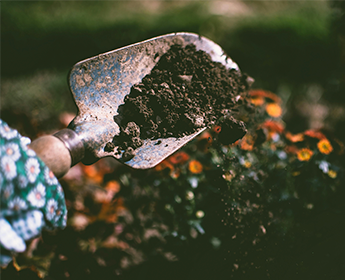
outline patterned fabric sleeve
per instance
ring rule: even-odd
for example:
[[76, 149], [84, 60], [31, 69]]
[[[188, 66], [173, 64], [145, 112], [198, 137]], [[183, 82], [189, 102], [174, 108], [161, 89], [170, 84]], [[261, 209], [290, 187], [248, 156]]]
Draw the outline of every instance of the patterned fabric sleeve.
[[31, 239], [40, 235], [42, 229], [51, 229], [63, 228], [66, 226], [67, 214], [63, 190], [57, 179], [45, 164], [36, 156], [35, 152], [27, 147], [30, 142], [29, 138], [23, 137], [15, 130], [11, 129], [6, 123], [0, 120], [0, 266], [6, 265], [11, 259], [10, 257], [11, 253], [22, 252], [26, 249], [25, 241]]

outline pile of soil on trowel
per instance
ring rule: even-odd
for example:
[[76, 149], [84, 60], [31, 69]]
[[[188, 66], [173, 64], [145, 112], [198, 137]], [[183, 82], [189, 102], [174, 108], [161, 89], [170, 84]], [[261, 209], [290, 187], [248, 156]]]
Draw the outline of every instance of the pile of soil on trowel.
[[[141, 82], [132, 86], [130, 94], [125, 97], [125, 103], [119, 107], [119, 118], [114, 118], [120, 128], [120, 134], [114, 137], [113, 142], [106, 146], [109, 152], [113, 150], [114, 146], [119, 146], [119, 150], [123, 150], [122, 159], [126, 161], [133, 157], [134, 150], [142, 145], [143, 140], [173, 137], [177, 138], [192, 134], [198, 129], [213, 125], [219, 119], [225, 115], [229, 115], [235, 108], [241, 95], [245, 93], [248, 88], [248, 76], [233, 69], [228, 69], [220, 63], [212, 61], [211, 57], [204, 51], [196, 50], [195, 45], [191, 44], [184, 47], [175, 44], [161, 57], [151, 72], [143, 78]], [[235, 139], [230, 140], [234, 142], [243, 137], [246, 131], [244, 124], [232, 117], [227, 119], [227, 126], [237, 133]]]

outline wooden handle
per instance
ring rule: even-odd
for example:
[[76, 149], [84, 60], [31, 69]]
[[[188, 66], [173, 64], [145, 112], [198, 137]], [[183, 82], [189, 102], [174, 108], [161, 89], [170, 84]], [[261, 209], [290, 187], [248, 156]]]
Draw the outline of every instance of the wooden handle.
[[79, 162], [84, 156], [84, 147], [82, 142], [78, 136], [73, 130], [69, 129], [64, 129], [53, 135], [45, 136], [36, 139], [28, 146], [35, 151], [37, 155], [47, 166], [54, 174], [58, 178], [59, 178], [66, 174], [70, 168], [72, 166]]
[[48, 136], [44, 136], [37, 139], [32, 142], [28, 147], [35, 151], [37, 155], [47, 166], [54, 174], [58, 178], [59, 178], [66, 174], [69, 169], [70, 169], [72, 162], [71, 156], [69, 151], [63, 142], [55, 136], [50, 135]]

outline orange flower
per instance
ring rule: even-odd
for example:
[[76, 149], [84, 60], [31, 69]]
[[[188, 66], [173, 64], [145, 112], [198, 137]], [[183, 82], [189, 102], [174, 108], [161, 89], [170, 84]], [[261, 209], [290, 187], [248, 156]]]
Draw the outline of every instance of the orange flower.
[[304, 149], [301, 149], [297, 152], [297, 156], [300, 161], [309, 161], [313, 154], [313, 153], [310, 149], [306, 148], [302, 148]]
[[166, 160], [162, 161], [159, 165], [158, 164], [155, 168], [156, 171], [162, 171], [168, 168], [169, 170], [170, 168], [170, 174], [174, 169], [174, 168], [172, 164]]
[[281, 116], [282, 114], [282, 108], [276, 103], [270, 103], [266, 105], [266, 112], [267, 112], [269, 116], [276, 118]]
[[265, 101], [264, 98], [260, 97], [254, 97], [256, 98], [252, 98], [250, 99], [251, 103], [255, 105], [255, 106], [259, 106], [263, 105]]
[[109, 192], [116, 193], [120, 191], [120, 185], [117, 181], [113, 180], [110, 181], [106, 184], [105, 189]]
[[174, 154], [168, 158], [168, 161], [173, 164], [182, 164], [187, 161], [188, 161], [189, 157], [190, 156], [186, 153], [182, 151], [181, 151], [179, 152], [178, 152]]
[[115, 202], [111, 203], [107, 203], [103, 204], [102, 205], [100, 212], [98, 214], [97, 219], [100, 220], [102, 220], [111, 223], [117, 222], [118, 217], [116, 211], [117, 213], [117, 203]]
[[328, 174], [329, 177], [333, 179], [337, 177], [337, 172], [333, 170], [329, 170], [327, 174]]
[[117, 222], [118, 217], [118, 213], [123, 210], [127, 208], [124, 207], [124, 202], [122, 198], [120, 197], [111, 202], [111, 203], [103, 203], [100, 211], [98, 214], [97, 219], [99, 220], [103, 220], [107, 222], [112, 223]]
[[284, 125], [276, 121], [270, 120], [266, 120], [261, 126], [262, 128], [266, 128], [271, 132], [276, 132], [280, 134], [284, 131]]
[[252, 136], [248, 134], [246, 134], [242, 139], [240, 143], [240, 148], [243, 150], [252, 151], [253, 149], [254, 144], [254, 140]]
[[198, 174], [202, 172], [203, 168], [202, 164], [199, 161], [195, 160], [191, 160], [189, 163], [189, 171], [195, 174]]
[[289, 141], [294, 143], [298, 142], [302, 142], [304, 140], [304, 136], [303, 133], [296, 134], [292, 134], [289, 132], [288, 131], [285, 135], [285, 136]]
[[281, 100], [277, 95], [273, 93], [268, 91], [262, 90], [258, 89], [260, 90], [253, 90], [249, 91], [249, 96], [253, 98], [267, 98], [277, 103], [280, 103], [281, 101]]
[[96, 165], [87, 165], [89, 166], [84, 166], [84, 168], [83, 169], [86, 176], [86, 177], [90, 179], [96, 183], [101, 183], [103, 180], [103, 174], [99, 172], [95, 166]]
[[98, 172], [97, 171], [97, 170], [94, 165], [87, 165], [83, 167], [84, 172], [86, 176], [92, 178], [96, 176]]
[[333, 150], [333, 148], [329, 141], [326, 138], [321, 140], [317, 143], [317, 146], [320, 152], [324, 154], [330, 154]]
[[326, 138], [326, 136], [322, 133], [318, 131], [312, 130], [308, 130], [304, 132], [304, 135], [308, 136], [312, 138], [316, 138], [320, 140]]

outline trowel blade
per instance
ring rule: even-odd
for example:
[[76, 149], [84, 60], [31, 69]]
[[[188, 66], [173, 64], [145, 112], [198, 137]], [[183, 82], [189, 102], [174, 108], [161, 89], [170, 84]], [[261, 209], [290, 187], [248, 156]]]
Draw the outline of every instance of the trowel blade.
[[[101, 158], [109, 156], [121, 160], [116, 147], [113, 152], [107, 152], [105, 148], [106, 144], [112, 141], [113, 137], [121, 132], [118, 125], [113, 118], [118, 116], [118, 107], [123, 104], [125, 96], [129, 94], [132, 86], [138, 83], [149, 73], [159, 60], [162, 55], [169, 50], [172, 45], [177, 44], [184, 46], [194, 44], [197, 50], [202, 50], [208, 53], [213, 61], [220, 62], [228, 68], [239, 70], [237, 64], [232, 61], [217, 44], [210, 40], [193, 33], [175, 33], [158, 37], [118, 49], [84, 60], [74, 65], [70, 72], [69, 79], [70, 88], [79, 112], [75, 119], [70, 123], [69, 128], [73, 129], [81, 138], [87, 151], [87, 155], [84, 162], [91, 163]], [[201, 128], [193, 134], [179, 138], [171, 137], [166, 139], [144, 140], [144, 145], [135, 150], [135, 156], [130, 160], [123, 163], [134, 168], [141, 169], [152, 168], [206, 129]]]

